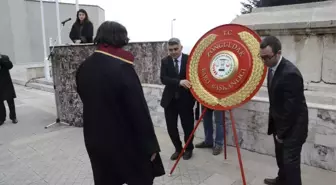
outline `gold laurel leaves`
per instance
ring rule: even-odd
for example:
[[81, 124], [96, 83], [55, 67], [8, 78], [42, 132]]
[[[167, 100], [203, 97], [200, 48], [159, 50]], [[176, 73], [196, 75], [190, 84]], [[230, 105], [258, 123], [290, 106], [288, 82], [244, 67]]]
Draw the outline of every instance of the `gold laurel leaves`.
[[246, 84], [236, 92], [226, 98], [220, 99], [214, 96], [205, 89], [202, 85], [199, 78], [198, 69], [199, 60], [205, 50], [211, 43], [215, 41], [217, 35], [211, 34], [202, 40], [195, 50], [190, 61], [189, 75], [193, 90], [198, 97], [207, 104], [213, 106], [218, 105], [218, 104], [224, 107], [229, 107], [237, 105], [246, 100], [256, 89], [261, 80], [263, 75], [264, 65], [259, 55], [258, 56], [259, 50], [259, 43], [257, 39], [251, 34], [249, 32], [243, 31], [238, 34], [242, 41], [245, 43], [252, 55], [253, 62], [252, 63], [252, 72]]
[[210, 34], [210, 35], [203, 39], [197, 46], [194, 52], [190, 61], [189, 75], [192, 86], [193, 89], [196, 95], [202, 100], [208, 104], [214, 106], [218, 104], [219, 104], [219, 99], [214, 96], [207, 91], [202, 85], [199, 79], [198, 69], [198, 65], [200, 60], [200, 58], [204, 51], [211, 43], [215, 41], [217, 35], [213, 34]]
[[229, 96], [220, 100], [220, 105], [224, 107], [230, 106], [234, 106], [246, 100], [254, 91], [257, 87], [262, 78], [264, 67], [264, 65], [259, 55], [259, 43], [257, 39], [251, 34], [248, 32], [244, 31], [239, 33], [238, 34], [243, 42], [245, 43], [249, 50], [252, 55], [252, 72], [246, 84], [240, 89], [236, 92]]

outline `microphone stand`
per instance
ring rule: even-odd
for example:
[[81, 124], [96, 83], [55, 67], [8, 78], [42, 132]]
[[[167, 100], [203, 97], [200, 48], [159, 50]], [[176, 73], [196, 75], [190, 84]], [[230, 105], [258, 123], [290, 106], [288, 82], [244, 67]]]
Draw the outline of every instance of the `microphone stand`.
[[[60, 118], [59, 108], [57, 104], [59, 103], [59, 99], [58, 92], [57, 93], [55, 82], [56, 82], [55, 78], [54, 71], [52, 71], [53, 84], [54, 92], [56, 107], [56, 118], [55, 122], [52, 123], [46, 126], [45, 125], [45, 130], [46, 129], [56, 124], [68, 126], [70, 126], [69, 124], [61, 121]], [[54, 52], [54, 48], [56, 43], [58, 39], [58, 35], [57, 37], [53, 44], [52, 48], [48, 57], [48, 59], [49, 61], [52, 56], [53, 58]], [[62, 22], [61, 32], [62, 34], [62, 31], [66, 22]]]

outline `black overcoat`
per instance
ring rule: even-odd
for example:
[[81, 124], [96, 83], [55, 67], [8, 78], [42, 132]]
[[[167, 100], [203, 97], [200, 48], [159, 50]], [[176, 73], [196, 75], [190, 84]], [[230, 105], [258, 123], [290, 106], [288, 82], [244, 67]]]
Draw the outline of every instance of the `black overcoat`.
[[75, 22], [72, 26], [71, 30], [69, 34], [70, 39], [74, 42], [76, 41], [74, 40], [81, 40], [81, 43], [93, 43], [94, 26], [93, 26], [92, 22], [88, 21], [85, 21], [85, 22], [81, 24], [77, 22]]
[[9, 70], [13, 68], [13, 64], [12, 63], [7, 55], [1, 55], [0, 53], [0, 101], [8, 100], [16, 98], [16, 95]]
[[159, 154], [153, 162], [150, 161], [151, 154], [160, 152], [160, 149], [150, 114], [139, 79], [132, 64], [126, 62], [120, 58], [116, 58], [107, 54], [95, 52], [80, 65], [76, 75], [77, 91], [83, 103], [84, 135], [85, 144], [91, 161], [94, 177], [95, 185], [104, 185], [117, 183], [140, 184], [151, 184], [154, 178], [165, 174], [164, 168]]

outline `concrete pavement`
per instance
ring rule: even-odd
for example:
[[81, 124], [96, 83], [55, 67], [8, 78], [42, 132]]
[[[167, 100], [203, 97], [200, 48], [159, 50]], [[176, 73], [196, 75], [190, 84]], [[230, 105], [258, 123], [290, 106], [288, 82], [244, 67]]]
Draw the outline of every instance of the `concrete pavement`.
[[[17, 111], [19, 123], [15, 125], [8, 121], [0, 128], [0, 185], [57, 185], [61, 184], [68, 185], [89, 185], [93, 184], [93, 178], [90, 163], [84, 147], [82, 129], [78, 128], [57, 125], [48, 129], [43, 128], [56, 120], [56, 112], [53, 93], [45, 92], [27, 88], [22, 86], [15, 86], [18, 95], [18, 99], [16, 99]], [[235, 148], [228, 146], [228, 159], [224, 161], [223, 155], [213, 156], [210, 150], [203, 150], [195, 149], [193, 158], [188, 161], [181, 160], [172, 177], [165, 176], [155, 179], [155, 185], [235, 185], [242, 184], [238, 162]], [[263, 184], [263, 178], [268, 177], [272, 177], [276, 174], [277, 170], [275, 158], [243, 150], [242, 149], [243, 162], [247, 180], [249, 185], [259, 185]], [[325, 185], [336, 184], [336, 173], [302, 165], [302, 176], [304, 185]], [[155, 128], [162, 150], [161, 154], [168, 174], [173, 164], [169, 159], [173, 147], [168, 136], [167, 131], [161, 128]], [[196, 138], [195, 143], [201, 141]]]

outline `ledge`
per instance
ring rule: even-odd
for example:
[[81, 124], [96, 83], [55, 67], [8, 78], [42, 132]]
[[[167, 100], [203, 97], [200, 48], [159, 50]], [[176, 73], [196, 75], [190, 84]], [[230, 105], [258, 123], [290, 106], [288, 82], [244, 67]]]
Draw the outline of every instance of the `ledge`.
[[[65, 44], [57, 45], [54, 46], [55, 48], [66, 47], [74, 47], [89, 46], [95, 46], [95, 44], [93, 43], [76, 44], [74, 44], [76, 43], [69, 43]], [[154, 43], [162, 43], [164, 44], [168, 42], [166, 41], [142, 41], [144, 42], [140, 41], [135, 41], [137, 42], [129, 42], [129, 45], [136, 44]], [[51, 48], [54, 47], [52, 46], [48, 46]]]
[[[325, 110], [329, 110], [336, 111], [336, 105], [330, 105], [314, 103], [307, 102], [307, 106], [310, 108], [320, 109]], [[268, 97], [259, 96], [255, 96], [250, 100], [253, 101], [258, 102], [269, 103], [269, 101]], [[143, 88], [150, 88], [162, 90], [164, 89], [164, 85], [150, 84], [142, 84]]]
[[[309, 22], [296, 23], [274, 24], [267, 24], [248, 26], [250, 29], [255, 30], [260, 36], [279, 35], [277, 36], [290, 35], [314, 35], [331, 34], [335, 34], [336, 32], [336, 21], [320, 21], [322, 22], [307, 23]], [[317, 26], [315, 25], [320, 25], [316, 28]]]
[[336, 1], [327, 1], [325, 2], [313, 3], [309, 3], [293, 5], [280, 6], [261, 8], [257, 8], [252, 11], [252, 13], [246, 14], [241, 15], [235, 18], [231, 23], [239, 24], [247, 26], [254, 30], [266, 30], [266, 32], [276, 30], [282, 34], [307, 34], [315, 33], [319, 34], [330, 33], [336, 33]]

